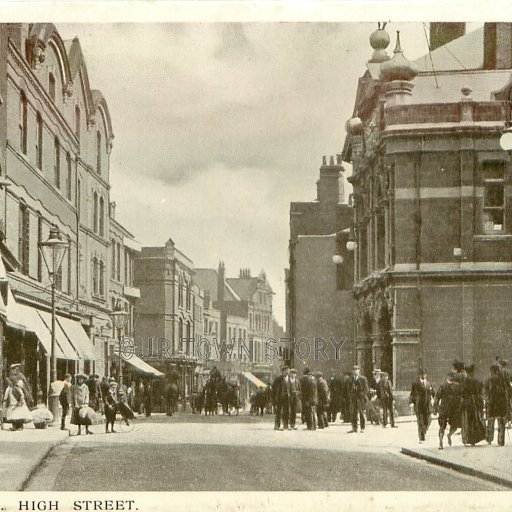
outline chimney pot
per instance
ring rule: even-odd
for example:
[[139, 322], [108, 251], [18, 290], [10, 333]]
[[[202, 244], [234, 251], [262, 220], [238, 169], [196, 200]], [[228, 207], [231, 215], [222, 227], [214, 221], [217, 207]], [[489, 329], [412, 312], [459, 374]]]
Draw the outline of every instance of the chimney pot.
[[330, 165], [333, 166], [334, 164], [334, 156], [331, 155], [330, 158]]
[[323, 156], [322, 164], [325, 165], [327, 164], [327, 157], [325, 156]]

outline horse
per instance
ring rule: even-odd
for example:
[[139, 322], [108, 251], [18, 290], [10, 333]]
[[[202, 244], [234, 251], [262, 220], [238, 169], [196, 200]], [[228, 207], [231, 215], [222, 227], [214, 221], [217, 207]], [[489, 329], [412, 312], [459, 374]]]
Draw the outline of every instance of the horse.
[[179, 389], [177, 383], [173, 382], [170, 382], [165, 385], [164, 395], [166, 410], [166, 416], [172, 416], [174, 412], [177, 412], [177, 408], [179, 393]]
[[191, 403], [192, 413], [195, 414], [201, 414], [204, 406], [205, 406], [205, 397], [204, 392], [198, 392], [192, 396]]
[[216, 387], [213, 382], [209, 382], [203, 387], [204, 399], [204, 407], [205, 415], [211, 414], [217, 414], [217, 392]]

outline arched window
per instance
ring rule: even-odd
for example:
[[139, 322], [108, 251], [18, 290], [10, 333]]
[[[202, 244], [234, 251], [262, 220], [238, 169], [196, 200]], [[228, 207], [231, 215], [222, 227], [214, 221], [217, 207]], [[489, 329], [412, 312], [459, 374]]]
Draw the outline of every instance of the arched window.
[[98, 195], [95, 191], [94, 193], [93, 200], [93, 229], [94, 233], [98, 233]]
[[180, 317], [179, 322], [178, 341], [178, 346], [181, 350], [183, 335], [183, 321]]
[[100, 131], [97, 131], [97, 160], [96, 169], [98, 174], [101, 174], [102, 158], [102, 137]]
[[55, 158], [54, 179], [55, 187], [59, 189], [60, 189], [61, 184], [60, 155], [61, 150], [60, 149], [60, 143], [58, 138], [56, 136], [54, 144], [55, 152]]
[[21, 91], [20, 98], [20, 148], [23, 154], [27, 154], [27, 144], [28, 122], [28, 104], [26, 96], [24, 92], [25, 91]]
[[36, 136], [37, 140], [36, 145], [36, 165], [38, 169], [43, 170], [43, 122], [41, 114], [38, 111], [36, 118], [37, 128], [37, 132]]
[[101, 196], [99, 200], [99, 235], [103, 237], [104, 235], [104, 216], [105, 218], [104, 211], [104, 198]]
[[50, 73], [49, 76], [49, 94], [52, 100], [55, 101], [56, 97], [56, 82], [55, 77], [53, 73]]
[[80, 142], [81, 128], [81, 113], [80, 108], [77, 104], [75, 107], [75, 134], [79, 142]]
[[66, 156], [67, 166], [67, 180], [66, 195], [68, 200], [71, 201], [72, 199], [72, 183], [73, 179], [72, 178], [72, 161], [70, 153], [68, 152]]

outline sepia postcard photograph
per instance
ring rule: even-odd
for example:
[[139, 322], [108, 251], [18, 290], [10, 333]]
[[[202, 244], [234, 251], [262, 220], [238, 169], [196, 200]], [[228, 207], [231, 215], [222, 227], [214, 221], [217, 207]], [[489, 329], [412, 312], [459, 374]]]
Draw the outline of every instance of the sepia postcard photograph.
[[112, 2], [84, 4], [0, 3], [0, 45], [0, 511], [298, 510], [315, 506], [328, 510], [512, 510], [512, 148], [512, 21], [480, 14], [472, 1], [454, 12], [429, 10], [426, 2], [259, 2]]

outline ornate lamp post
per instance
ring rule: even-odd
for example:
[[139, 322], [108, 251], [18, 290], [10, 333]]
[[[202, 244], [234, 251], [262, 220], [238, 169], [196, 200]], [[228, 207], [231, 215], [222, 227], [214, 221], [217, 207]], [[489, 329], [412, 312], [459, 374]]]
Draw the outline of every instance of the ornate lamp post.
[[118, 335], [119, 357], [119, 368], [118, 372], [119, 388], [120, 390], [123, 382], [122, 355], [122, 332], [126, 324], [129, 314], [128, 312], [122, 309], [121, 302], [117, 300], [116, 310], [112, 314], [113, 322], [117, 329]]
[[53, 384], [57, 379], [56, 356], [56, 340], [55, 336], [56, 328], [56, 309], [55, 300], [56, 280], [65, 254], [69, 246], [67, 242], [62, 239], [60, 231], [56, 226], [51, 226], [48, 240], [39, 243], [39, 248], [47, 269], [51, 285], [51, 344], [50, 367], [50, 381], [48, 389], [48, 408], [53, 415], [54, 423], [57, 421], [59, 406], [58, 396], [56, 392], [56, 388]]

